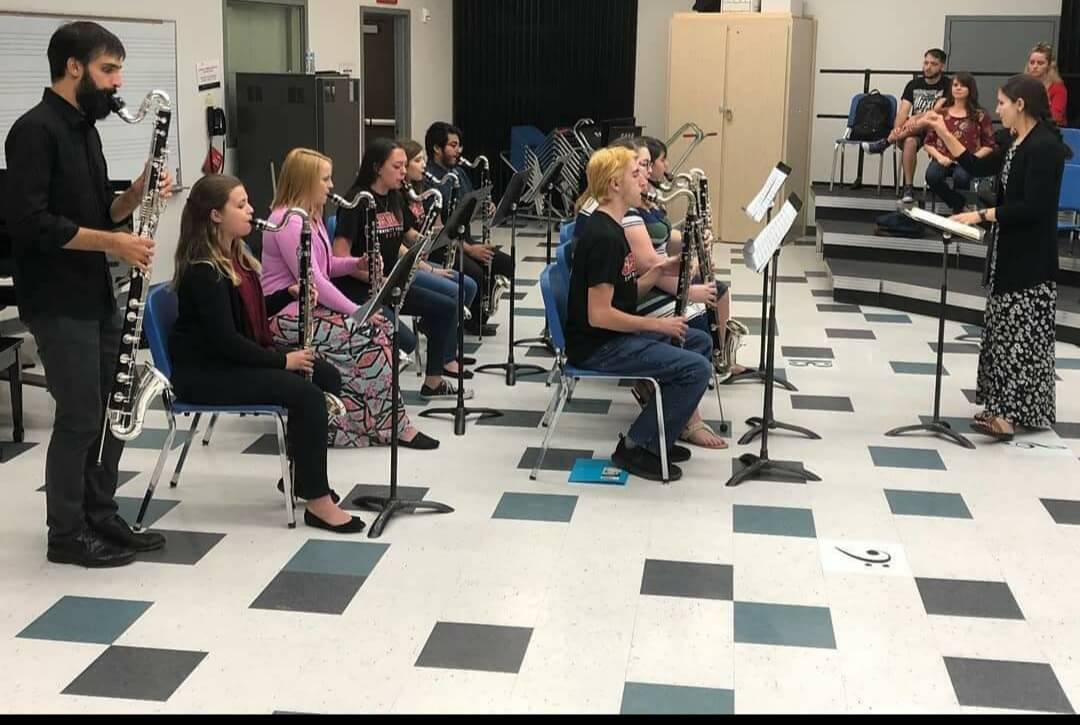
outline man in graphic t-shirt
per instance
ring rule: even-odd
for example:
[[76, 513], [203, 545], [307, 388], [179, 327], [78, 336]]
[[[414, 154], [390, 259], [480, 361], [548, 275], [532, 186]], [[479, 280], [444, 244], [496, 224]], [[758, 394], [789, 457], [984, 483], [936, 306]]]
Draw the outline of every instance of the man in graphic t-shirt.
[[[709, 334], [688, 327], [685, 317], [652, 318], [637, 316], [638, 298], [654, 286], [662, 274], [678, 271], [679, 257], [668, 258], [639, 277], [621, 222], [630, 207], [641, 205], [641, 173], [634, 152], [623, 148], [605, 148], [594, 153], [587, 166], [590, 195], [600, 203], [576, 244], [571, 271], [565, 324], [566, 352], [570, 363], [591, 370], [631, 377], [651, 376], [659, 384], [661, 395], [654, 396], [618, 444], [612, 458], [615, 465], [645, 479], [662, 480], [660, 452], [665, 449], [670, 461], [687, 461], [690, 451], [674, 444], [696, 410], [712, 374], [709, 359], [712, 344]], [[661, 439], [655, 406], [662, 397], [665, 431]], [[669, 480], [678, 480], [682, 473], [676, 465], [669, 463]]]
[[892, 143], [902, 144], [903, 157], [902, 162], [904, 178], [902, 197], [903, 203], [912, 203], [914, 199], [913, 183], [918, 153], [925, 130], [921, 122], [923, 116], [930, 111], [950, 92], [952, 79], [944, 73], [947, 57], [944, 51], [932, 48], [925, 53], [923, 61], [923, 75], [910, 81], [905, 87], [893, 130], [887, 139], [879, 142], [864, 144], [864, 148], [870, 153], [881, 153]]

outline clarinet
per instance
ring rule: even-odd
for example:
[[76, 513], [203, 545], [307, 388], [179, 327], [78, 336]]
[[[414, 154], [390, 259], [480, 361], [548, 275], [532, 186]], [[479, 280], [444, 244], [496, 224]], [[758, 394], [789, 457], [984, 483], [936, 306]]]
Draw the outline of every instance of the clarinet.
[[[302, 228], [298, 250], [299, 313], [300, 349], [312, 349], [314, 325], [314, 315], [312, 295], [314, 284], [312, 257], [312, 229], [309, 215], [305, 210], [295, 207], [287, 210], [281, 221], [276, 225], [264, 220], [253, 220], [252, 227], [261, 232], [279, 232], [286, 228], [288, 221], [293, 217], [299, 217], [302, 221]], [[344, 417], [348, 412], [344, 404], [337, 396], [324, 392], [328, 415], [331, 419]], [[303, 374], [307, 380], [312, 381], [312, 372]]]
[[[152, 272], [150, 267], [143, 271], [133, 266], [127, 282], [128, 294], [112, 388], [108, 396], [98, 457], [98, 465], [102, 464], [106, 433], [110, 432], [117, 440], [126, 441], [134, 439], [142, 432], [150, 402], [157, 396], [172, 394], [168, 378], [149, 363], [137, 364], [137, 355], [141, 339], [146, 299]], [[145, 174], [143, 195], [139, 207], [136, 235], [153, 240], [166, 200], [157, 187], [165, 171], [169, 152], [167, 144], [171, 118], [171, 100], [165, 92], [155, 89], [145, 96], [136, 114], [131, 114], [122, 98], [114, 94], [110, 100], [111, 110], [128, 124], [138, 124], [145, 118], [152, 106], [156, 106], [147, 170]]]

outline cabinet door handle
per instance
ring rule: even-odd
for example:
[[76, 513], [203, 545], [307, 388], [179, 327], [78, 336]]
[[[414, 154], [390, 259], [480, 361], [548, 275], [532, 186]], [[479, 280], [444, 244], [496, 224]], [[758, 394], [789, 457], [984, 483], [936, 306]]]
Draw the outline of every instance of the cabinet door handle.
[[727, 121], [732, 121], [734, 117], [734, 110], [735, 109], [723, 106], [720, 106], [718, 109], [719, 113], [724, 116]]

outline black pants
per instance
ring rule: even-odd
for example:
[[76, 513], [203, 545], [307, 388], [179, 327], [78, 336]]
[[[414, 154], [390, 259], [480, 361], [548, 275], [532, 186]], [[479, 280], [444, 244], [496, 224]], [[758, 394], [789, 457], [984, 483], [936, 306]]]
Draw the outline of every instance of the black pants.
[[104, 406], [111, 389], [119, 349], [121, 317], [117, 314], [105, 320], [81, 320], [68, 317], [39, 317], [28, 325], [35, 338], [46, 375], [49, 391], [57, 406], [53, 430], [47, 453], [45, 476], [48, 536], [50, 543], [78, 535], [88, 523], [102, 523], [117, 513], [115, 498], [118, 464], [125, 445], [111, 435], [106, 436], [101, 467], [96, 466], [104, 420]]
[[[484, 296], [485, 266], [466, 254], [463, 259], [465, 274], [476, 282], [479, 291], [470, 307], [473, 321], [481, 321], [482, 303]], [[510, 255], [497, 249], [492, 260], [492, 274], [488, 282], [488, 294], [490, 295], [495, 276], [500, 275], [509, 278], [514, 274], [514, 262]]]
[[329, 495], [330, 489], [327, 474], [327, 412], [324, 391], [338, 396], [341, 391], [341, 377], [332, 365], [322, 360], [316, 360], [312, 383], [298, 373], [284, 370], [241, 367], [193, 368], [179, 366], [174, 370], [173, 383], [178, 398], [186, 403], [209, 405], [279, 405], [288, 408], [288, 435], [290, 455], [295, 465], [295, 489], [298, 496], [310, 500]]

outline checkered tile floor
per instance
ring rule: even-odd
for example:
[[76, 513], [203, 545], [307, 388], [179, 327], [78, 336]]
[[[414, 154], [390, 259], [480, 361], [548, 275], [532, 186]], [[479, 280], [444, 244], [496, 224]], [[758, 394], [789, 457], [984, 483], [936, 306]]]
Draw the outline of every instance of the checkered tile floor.
[[[26, 390], [28, 446], [7, 446], [0, 470], [6, 501], [0, 512], [0, 668], [5, 673], [1, 711], [160, 713], [199, 712], [753, 713], [758, 712], [1073, 712], [1080, 690], [1080, 349], [1060, 345], [1057, 429], [1020, 436], [1012, 446], [976, 438], [976, 452], [930, 437], [885, 438], [886, 429], [917, 422], [932, 408], [935, 320], [833, 302], [814, 247], [798, 246], [783, 253], [778, 366], [799, 391], [776, 391], [777, 418], [819, 432], [820, 442], [779, 432], [770, 438], [770, 454], [818, 474], [821, 483], [788, 476], [727, 489], [722, 483], [756, 445], [722, 452], [695, 450], [682, 481], [667, 487], [631, 478], [625, 486], [569, 484], [568, 473], [580, 458], [607, 458], [637, 410], [627, 390], [609, 383], [583, 383], [561, 420], [537, 482], [527, 477], [544, 435], [539, 420], [552, 392], [538, 376], [507, 389], [500, 375], [478, 375], [476, 404], [506, 411], [455, 439], [450, 422], [414, 419], [443, 443], [439, 453], [401, 452], [401, 493], [446, 502], [454, 514], [396, 518], [381, 539], [338, 538], [303, 527], [287, 530], [279, 493], [276, 442], [267, 423], [252, 419], [221, 420], [210, 446], [194, 445], [178, 489], [162, 483], [148, 519], [168, 535], [169, 547], [120, 570], [89, 571], [46, 563], [42, 479], [53, 406], [43, 390]], [[949, 323], [942, 413], [962, 432], [971, 416], [977, 347], [954, 340], [973, 330]], [[386, 490], [389, 452], [368, 449], [330, 452], [332, 484], [349, 499]], [[124, 515], [133, 518], [163, 436], [164, 415], [154, 410], [147, 432], [125, 452], [119, 497]], [[538, 277], [544, 250], [520, 238], [518, 338], [536, 336], [543, 324]], [[733, 270], [733, 313], [759, 331], [760, 280], [738, 262], [738, 249], [720, 246], [716, 266]], [[734, 442], [745, 432], [745, 418], [760, 414], [762, 386], [747, 383], [721, 388]], [[481, 363], [505, 360], [507, 300], [497, 336], [476, 349]], [[421, 410], [417, 379], [411, 369], [403, 375], [412, 414]], [[517, 348], [518, 360], [550, 364], [544, 352]], [[722, 420], [714, 394], [702, 402], [706, 420]], [[751, 337], [740, 361], [755, 363], [759, 338]]]

